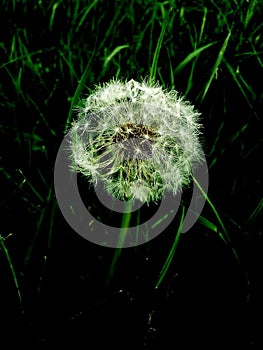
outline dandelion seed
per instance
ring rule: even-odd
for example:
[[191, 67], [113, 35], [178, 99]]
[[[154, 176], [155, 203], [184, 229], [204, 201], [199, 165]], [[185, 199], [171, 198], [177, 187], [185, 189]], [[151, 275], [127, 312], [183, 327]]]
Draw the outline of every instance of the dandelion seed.
[[93, 185], [102, 180], [106, 192], [123, 201], [133, 199], [148, 203], [162, 198], [165, 189], [175, 194], [191, 183], [193, 169], [201, 160], [201, 146], [199, 140], [200, 131], [199, 114], [189, 102], [185, 101], [175, 90], [166, 91], [156, 83], [145, 81], [140, 83], [133, 80], [128, 81], [112, 80], [101, 86], [97, 86], [92, 94], [86, 99], [81, 102], [81, 107], [76, 107], [78, 116], [70, 130], [70, 153], [72, 161], [72, 169], [85, 175]]

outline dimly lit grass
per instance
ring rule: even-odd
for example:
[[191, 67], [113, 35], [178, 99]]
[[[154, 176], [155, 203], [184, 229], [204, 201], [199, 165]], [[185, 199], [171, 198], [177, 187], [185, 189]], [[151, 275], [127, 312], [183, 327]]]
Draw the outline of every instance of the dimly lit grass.
[[[39, 315], [33, 311], [36, 304], [39, 309], [49, 282], [49, 274], [65, 264], [65, 269], [70, 267], [69, 261], [74, 259], [79, 246], [85, 245], [85, 250], [96, 262], [94, 267], [88, 265], [83, 255], [82, 264], [72, 266], [76, 276], [84, 269], [87, 275], [98, 275], [93, 283], [92, 277], [87, 281], [116, 291], [123, 286], [120, 282], [125, 256], [137, 256], [143, 265], [128, 273], [141, 281], [140, 271], [149, 268], [152, 277], [148, 287], [150, 291], [163, 284], [165, 289], [173, 274], [173, 261], [180, 246], [179, 233], [173, 225], [169, 234], [158, 238], [158, 247], [154, 239], [142, 247], [134, 248], [133, 253], [115, 251], [85, 242], [73, 232], [61, 216], [54, 193], [53, 178], [54, 164], [59, 145], [74, 116], [74, 107], [80, 97], [89, 93], [95, 85], [114, 77], [139, 79], [146, 77], [155, 78], [165, 87], [172, 87], [187, 97], [202, 114], [204, 147], [210, 174], [209, 190], [206, 205], [197, 223], [188, 234], [180, 238], [184, 242], [194, 235], [214, 237], [219, 246], [223, 242], [234, 257], [233, 261], [250, 279], [249, 272], [263, 260], [250, 263], [245, 244], [261, 244], [262, 198], [259, 187], [262, 181], [258, 167], [262, 142], [262, 107], [263, 51], [262, 30], [263, 6], [260, 0], [220, 1], [207, 0], [197, 1], [160, 1], [136, 0], [126, 1], [78, 0], [52, 1], [2, 0], [0, 8], [0, 122], [1, 162], [0, 166], [1, 194], [0, 200], [2, 217], [0, 233], [0, 291], [15, 288], [20, 305], [14, 312], [15, 316], [23, 310], [30, 325]], [[57, 253], [62, 265], [53, 262]], [[105, 287], [109, 275], [112, 286]], [[70, 256], [63, 256], [62, 245]], [[147, 263], [143, 260], [140, 256], [147, 256]], [[77, 310], [69, 308], [69, 315]], [[11, 299], [6, 305], [15, 305]], [[9, 273], [3, 270], [9, 265]], [[62, 319], [70, 317], [66, 312]], [[95, 270], [98, 265], [102, 270]]]

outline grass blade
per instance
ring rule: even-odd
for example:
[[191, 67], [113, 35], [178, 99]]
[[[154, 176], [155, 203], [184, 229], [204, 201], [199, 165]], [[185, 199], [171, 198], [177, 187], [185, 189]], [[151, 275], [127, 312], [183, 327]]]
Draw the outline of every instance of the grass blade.
[[178, 245], [179, 240], [181, 233], [182, 226], [184, 218], [184, 206], [182, 209], [181, 219], [180, 222], [174, 241], [167, 258], [163, 266], [159, 275], [158, 280], [155, 286], [155, 289], [158, 289], [160, 285], [165, 277], [173, 259], [176, 249]]
[[[215, 207], [206, 193], [195, 178], [193, 178], [194, 181], [198, 187], [202, 194], [206, 199], [207, 202], [211, 208], [215, 215], [222, 229], [222, 233], [217, 229], [216, 231], [221, 239], [227, 244], [230, 244], [231, 242], [230, 238], [224, 225], [222, 221], [218, 212]], [[240, 261], [236, 251], [232, 246], [232, 250], [235, 257], [238, 262]], [[214, 225], [209, 224], [210, 230], [212, 227], [213, 231], [215, 231], [214, 226]]]
[[220, 50], [216, 61], [214, 65], [210, 76], [208, 81], [205, 86], [203, 94], [201, 98], [201, 102], [203, 101], [208, 91], [212, 81], [213, 80], [215, 75], [216, 75], [217, 70], [223, 59], [228, 43], [229, 40], [231, 35], [231, 31], [230, 30]]
[[89, 13], [92, 8], [97, 4], [98, 0], [94, 0], [86, 10], [79, 21], [77, 28], [76, 27], [76, 32], [78, 32], [81, 26], [85, 20]]
[[168, 25], [173, 8], [171, 7], [168, 12], [164, 21], [160, 35], [158, 39], [157, 45], [154, 53], [153, 60], [152, 64], [150, 68], [150, 80], [154, 81], [156, 78], [157, 66], [160, 52], [162, 45], [163, 40], [167, 26]]
[[22, 297], [16, 274], [13, 266], [12, 261], [7, 248], [5, 244], [5, 238], [0, 235], [0, 241], [1, 245], [6, 257], [8, 264], [10, 268], [11, 272], [13, 278], [17, 293], [19, 301], [22, 311], [23, 312], [24, 312], [23, 301], [22, 302]]
[[263, 206], [263, 199], [261, 199], [257, 206], [254, 210], [249, 217], [248, 221], [251, 222], [253, 222], [258, 215], [259, 215], [262, 210]]
[[73, 111], [73, 107], [76, 105], [79, 98], [82, 92], [90, 72], [90, 65], [94, 56], [95, 52], [95, 50], [94, 50], [90, 59], [80, 79], [76, 90], [71, 100], [71, 103], [68, 116], [66, 121], [65, 126], [64, 132], [66, 133], [68, 130], [69, 126], [71, 123], [72, 115]]
[[109, 56], [108, 54], [108, 56], [105, 60], [103, 66], [103, 70], [105, 73], [105, 69], [106, 70], [109, 63], [115, 55], [121, 51], [122, 49], [127, 48], [130, 46], [126, 44], [125, 45], [121, 45], [115, 48]]
[[210, 43], [197, 49], [192, 52], [177, 66], [174, 71], [175, 74], [179, 73], [190, 61], [196, 57], [203, 51], [216, 43], [217, 42], [212, 42], [214, 43]]
[[246, 29], [250, 22], [252, 17], [254, 14], [255, 13], [254, 8], [257, 2], [257, 0], [251, 0], [247, 11], [244, 23], [244, 28]]
[[253, 109], [253, 107], [249, 99], [238, 78], [237, 73], [229, 63], [224, 59], [224, 62], [226, 66], [233, 78], [237, 85], [240, 90], [240, 91], [245, 98], [250, 108]]

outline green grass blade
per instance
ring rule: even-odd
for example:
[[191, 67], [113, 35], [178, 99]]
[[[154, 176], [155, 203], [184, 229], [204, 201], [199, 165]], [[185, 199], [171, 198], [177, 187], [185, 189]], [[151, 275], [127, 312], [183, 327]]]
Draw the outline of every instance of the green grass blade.
[[230, 137], [229, 142], [231, 143], [235, 141], [247, 128], [249, 124], [250, 123], [246, 123], [242, 128], [236, 131], [233, 135], [233, 136]]
[[194, 181], [197, 186], [211, 208], [215, 215], [223, 231], [226, 236], [228, 242], [230, 242], [230, 239], [228, 235], [225, 227], [215, 207], [208, 196], [204, 191], [202, 187], [200, 185], [198, 181], [194, 178], [193, 179]]
[[207, 7], [204, 7], [204, 12], [202, 20], [202, 23], [199, 35], [199, 43], [201, 43], [204, 31], [206, 21], [207, 17], [208, 10]]
[[230, 30], [219, 52], [218, 56], [214, 65], [210, 76], [204, 88], [203, 94], [201, 98], [201, 102], [203, 101], [215, 76], [219, 66], [223, 60], [224, 54], [228, 45], [229, 40], [231, 36], [231, 32]]
[[[226, 244], [231, 244], [231, 241], [226, 229], [220, 216], [218, 212], [213, 204], [207, 194], [200, 185], [198, 181], [194, 178], [193, 179], [195, 183], [198, 187], [203, 196], [205, 197], [207, 202], [211, 208], [215, 215], [221, 227], [222, 231], [222, 234], [217, 228], [216, 231], [214, 229], [214, 225], [209, 224], [208, 227], [213, 229]], [[232, 246], [232, 251], [237, 261], [240, 262], [238, 255], [235, 249]], [[208, 223], [208, 221], [205, 222]]]
[[87, 8], [83, 14], [80, 20], [79, 21], [78, 25], [76, 29], [76, 32], [78, 32], [83, 23], [86, 19], [90, 11], [98, 2], [98, 0], [94, 0]]
[[[212, 231], [215, 232], [224, 243], [224, 244], [228, 245], [229, 243], [226, 239], [226, 238], [218, 229], [218, 227], [209, 220], [206, 218], [201, 216], [198, 218], [198, 222], [202, 224], [203, 226]], [[235, 257], [236, 257], [236, 252], [235, 255], [234, 253]]]
[[155, 289], [158, 289], [163, 280], [164, 279], [171, 264], [176, 250], [178, 245], [179, 240], [181, 233], [182, 226], [184, 218], [184, 207], [183, 205], [182, 210], [181, 218], [180, 222], [174, 241], [167, 258], [163, 266], [159, 275], [158, 280], [155, 286]]
[[152, 64], [150, 68], [150, 80], [154, 81], [155, 79], [156, 81], [156, 76], [157, 68], [160, 52], [162, 45], [166, 29], [170, 19], [173, 8], [171, 7], [167, 13], [166, 17], [162, 26], [161, 32], [159, 37], [158, 40], [154, 54]]
[[19, 173], [23, 176], [23, 181], [24, 179], [23, 183], [26, 183], [28, 186], [32, 191], [41, 203], [45, 202], [44, 201], [43, 197], [41, 195], [36, 189], [33, 185], [24, 174], [21, 170], [22, 169], [19, 169]]
[[53, 5], [52, 10], [52, 11], [49, 24], [49, 30], [52, 31], [53, 25], [55, 14], [57, 8], [60, 4], [60, 2], [57, 2]]
[[210, 230], [216, 232], [218, 232], [218, 229], [216, 225], [211, 222], [211, 221], [204, 217], [200, 215], [198, 219], [198, 223], [199, 222], [204, 226]]
[[1, 69], [11, 64], [19, 61], [23, 61], [25, 59], [31, 58], [33, 56], [37, 55], [41, 55], [57, 49], [58, 48], [53, 47], [51, 48], [47, 48], [43, 50], [38, 50], [31, 53], [23, 54], [9, 60], [1, 65], [0, 64], [0, 69]]
[[256, 98], [256, 94], [253, 89], [251, 85], [248, 84], [239, 71], [237, 73], [241, 82], [242, 82], [246, 89], [250, 94], [251, 95], [253, 100], [257, 99]]
[[95, 50], [94, 50], [92, 55], [80, 79], [76, 90], [73, 97], [72, 96], [69, 112], [65, 125], [64, 133], [66, 133], [68, 130], [71, 123], [73, 110], [74, 107], [77, 103], [84, 88], [85, 84], [90, 72], [90, 65], [94, 56], [95, 52]]
[[196, 57], [200, 55], [201, 52], [215, 44], [217, 42], [214, 42], [210, 43], [197, 49], [192, 52], [175, 68], [174, 73], [176, 74], [180, 72], [188, 63]]
[[208, 158], [211, 158], [212, 154], [215, 152], [216, 146], [218, 142], [221, 138], [221, 133], [225, 124], [226, 123], [222, 122], [217, 131], [217, 134], [215, 138], [209, 154], [208, 153]]
[[125, 48], [127, 48], [130, 46], [126, 44], [125, 45], [121, 45], [115, 48], [110, 55], [108, 55], [104, 62], [103, 67], [103, 71], [105, 72], [109, 63], [115, 55]]
[[248, 96], [245, 91], [239, 80], [238, 75], [237, 73], [229, 63], [224, 59], [224, 62], [227, 68], [232, 76], [240, 91], [245, 98], [250, 108], [253, 109], [253, 107]]
[[15, 270], [10, 256], [7, 248], [5, 244], [5, 238], [0, 235], [0, 241], [2, 248], [4, 252], [13, 278], [17, 293], [22, 312], [24, 311], [23, 302], [21, 293]]
[[254, 8], [257, 2], [257, 0], [251, 0], [249, 4], [249, 5], [246, 15], [244, 23], [244, 28], [246, 29], [250, 22], [252, 18], [252, 17], [254, 14], [255, 13]]
[[255, 209], [251, 214], [249, 217], [248, 221], [251, 222], [253, 222], [258, 215], [259, 215], [262, 210], [263, 206], [263, 198], [262, 198]]

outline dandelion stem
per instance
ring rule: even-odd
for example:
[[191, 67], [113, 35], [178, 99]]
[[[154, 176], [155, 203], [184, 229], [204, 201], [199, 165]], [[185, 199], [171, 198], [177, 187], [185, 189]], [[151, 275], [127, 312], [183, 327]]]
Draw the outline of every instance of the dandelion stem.
[[108, 285], [111, 281], [115, 272], [117, 263], [119, 259], [127, 234], [129, 230], [131, 217], [132, 213], [132, 209], [133, 201], [131, 200], [126, 203], [126, 206], [125, 211], [123, 214], [118, 244], [118, 248], [116, 248], [114, 254], [110, 268], [106, 283]]

